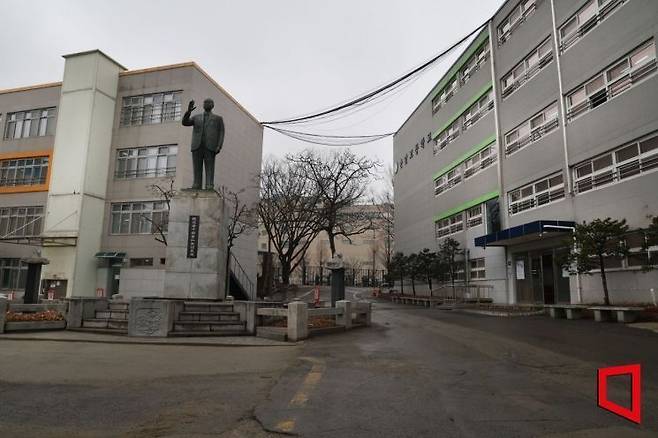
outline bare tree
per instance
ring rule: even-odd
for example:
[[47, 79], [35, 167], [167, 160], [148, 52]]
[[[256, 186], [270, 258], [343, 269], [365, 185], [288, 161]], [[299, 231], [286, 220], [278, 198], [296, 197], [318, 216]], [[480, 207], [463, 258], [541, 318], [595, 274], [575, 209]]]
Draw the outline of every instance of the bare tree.
[[376, 216], [375, 227], [383, 232], [384, 236], [384, 243], [383, 254], [385, 258], [384, 262], [386, 267], [387, 271], [391, 271], [391, 263], [394, 252], [394, 246], [395, 234], [394, 230], [395, 212], [393, 185], [393, 172], [392, 167], [388, 167], [384, 179], [384, 186], [381, 192], [374, 195], [372, 199], [372, 203], [376, 209]]
[[287, 156], [290, 161], [299, 165], [305, 177], [313, 182], [319, 193], [319, 201], [316, 205], [317, 217], [317, 228], [326, 232], [328, 237], [332, 258], [336, 252], [335, 240], [336, 236], [343, 236], [350, 240], [350, 236], [360, 234], [367, 230], [372, 229], [372, 214], [364, 209], [352, 208], [365, 200], [369, 184], [376, 177], [377, 169], [381, 166], [380, 162], [357, 156], [349, 150], [324, 154], [308, 149], [298, 154]]
[[175, 196], [176, 192], [174, 188], [174, 180], [170, 179], [167, 185], [152, 184], [147, 187], [155, 197], [165, 204], [165, 213], [148, 215], [144, 214], [140, 214], [142, 219], [150, 223], [151, 227], [151, 234], [153, 234], [155, 240], [166, 246], [168, 245], [167, 237], [169, 213], [171, 209], [171, 199]]
[[261, 173], [260, 182], [261, 199], [258, 209], [259, 218], [278, 257], [281, 267], [281, 273], [282, 281], [285, 285], [289, 284], [290, 274], [301, 262], [309, 246], [319, 231], [317, 223], [316, 208], [318, 201], [318, 192], [313, 180], [307, 179], [299, 164], [283, 160], [271, 159], [264, 163]]

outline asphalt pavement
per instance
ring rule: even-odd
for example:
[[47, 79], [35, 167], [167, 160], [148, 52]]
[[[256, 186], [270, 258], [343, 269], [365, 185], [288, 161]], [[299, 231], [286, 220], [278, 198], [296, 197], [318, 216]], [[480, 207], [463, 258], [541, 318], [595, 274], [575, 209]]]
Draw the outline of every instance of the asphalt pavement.
[[[658, 333], [613, 323], [555, 320], [543, 316], [500, 318], [374, 301], [373, 326], [336, 334], [316, 337], [295, 345], [241, 346], [202, 346], [115, 344], [0, 339], [0, 437], [250, 437], [271, 437], [283, 434], [310, 437], [625, 437], [658, 436]], [[599, 367], [634, 363], [642, 364], [642, 425], [635, 424], [597, 407], [596, 373]], [[609, 398], [624, 406], [630, 405], [629, 379], [613, 378]], [[370, 299], [370, 289], [348, 289], [347, 299]]]

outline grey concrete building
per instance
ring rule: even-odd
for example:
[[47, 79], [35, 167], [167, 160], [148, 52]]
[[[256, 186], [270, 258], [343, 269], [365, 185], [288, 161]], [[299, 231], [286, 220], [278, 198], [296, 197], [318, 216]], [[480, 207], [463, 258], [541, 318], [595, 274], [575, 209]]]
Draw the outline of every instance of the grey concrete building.
[[[506, 1], [394, 135], [396, 235], [396, 249], [406, 253], [437, 247], [441, 240], [449, 236], [459, 241], [465, 250], [464, 282], [493, 286], [492, 297], [498, 303], [594, 302], [601, 299], [600, 275], [570, 275], [559, 263], [574, 224], [598, 218], [625, 218], [632, 229], [644, 228], [658, 212], [658, 83], [655, 40], [658, 35], [658, 3], [648, 0], [526, 0]], [[610, 289], [612, 302], [655, 302], [658, 285], [658, 273], [641, 271], [649, 254], [658, 257], [658, 248], [641, 251], [641, 234], [630, 234], [626, 240], [633, 252], [628, 258], [611, 261]]]
[[[3, 128], [0, 143], [0, 293], [21, 295], [24, 287], [25, 268], [19, 259], [39, 253], [51, 260], [42, 273], [43, 289], [54, 290], [56, 296], [90, 296], [120, 293], [126, 297], [156, 295], [163, 289], [166, 247], [159, 240], [161, 230], [166, 234], [169, 208], [157, 188], [180, 190], [192, 186], [191, 129], [181, 126], [181, 117], [191, 99], [200, 107], [206, 97], [215, 101], [214, 112], [222, 116], [226, 127], [224, 145], [217, 159], [215, 186], [237, 192], [245, 188], [240, 198], [247, 203], [258, 202], [258, 191], [252, 180], [260, 171], [262, 150], [262, 127], [256, 119], [194, 62], [137, 70], [128, 70], [98, 50], [65, 56], [65, 70], [62, 82], [0, 91], [0, 124]], [[240, 274], [245, 291], [255, 294], [257, 262], [257, 236], [256, 232], [240, 237], [232, 251], [236, 259], [232, 265]]]

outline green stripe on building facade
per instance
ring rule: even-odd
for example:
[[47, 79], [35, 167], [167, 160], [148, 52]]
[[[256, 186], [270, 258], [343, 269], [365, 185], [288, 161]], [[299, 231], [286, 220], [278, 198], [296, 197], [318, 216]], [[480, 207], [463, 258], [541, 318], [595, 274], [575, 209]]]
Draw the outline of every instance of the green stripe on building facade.
[[458, 206], [444, 212], [438, 215], [434, 216], [434, 222], [441, 220], [460, 212], [477, 205], [485, 202], [496, 197], [500, 196], [500, 191], [496, 189], [496, 191], [488, 193]]
[[496, 135], [494, 134], [484, 140], [472, 148], [466, 153], [455, 160], [438, 172], [433, 175], [433, 180], [435, 180], [441, 176], [448, 172], [480, 151], [488, 146], [496, 140]]
[[453, 64], [453, 67], [444, 76], [439, 82], [431, 94], [431, 98], [432, 100], [444, 89], [447, 84], [457, 73], [466, 62], [480, 47], [484, 41], [489, 35], [487, 30], [479, 35], [476, 40], [472, 43], [470, 48]]
[[492, 82], [490, 82], [486, 85], [475, 95], [462, 107], [446, 122], [442, 128], [434, 132], [433, 139], [439, 136], [440, 133], [444, 131], [471, 106], [481, 98], [485, 94], [492, 89]]

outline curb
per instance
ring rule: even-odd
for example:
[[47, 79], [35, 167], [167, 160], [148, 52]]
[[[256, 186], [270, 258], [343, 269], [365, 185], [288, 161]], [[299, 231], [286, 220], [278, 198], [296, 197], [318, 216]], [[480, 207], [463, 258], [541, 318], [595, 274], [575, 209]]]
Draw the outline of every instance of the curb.
[[274, 344], [258, 344], [236, 343], [207, 343], [191, 341], [187, 342], [167, 342], [139, 340], [118, 340], [80, 339], [61, 339], [34, 337], [20, 337], [1, 335], [0, 341], [6, 340], [9, 341], [30, 341], [53, 342], [86, 343], [111, 344], [128, 345], [175, 346], [215, 347], [289, 347], [298, 345], [294, 342], [281, 342]]

